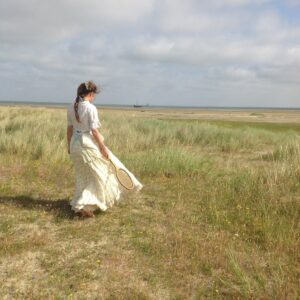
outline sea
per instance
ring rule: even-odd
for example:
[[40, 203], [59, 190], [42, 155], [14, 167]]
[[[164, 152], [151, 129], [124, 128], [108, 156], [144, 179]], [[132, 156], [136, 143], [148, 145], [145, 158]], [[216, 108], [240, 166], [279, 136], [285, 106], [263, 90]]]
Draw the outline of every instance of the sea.
[[[93, 102], [94, 105], [99, 108], [104, 107], [102, 108], [130, 109], [134, 108], [139, 109], [192, 109], [215, 110], [300, 110], [300, 107], [266, 107], [260, 106], [262, 107], [230, 106], [168, 106], [160, 105], [162, 106], [154, 105], [148, 105], [150, 104], [145, 105], [123, 104], [100, 104]], [[41, 102], [33, 101], [35, 102], [23, 101], [0, 101], [0, 105], [6, 105], [4, 106], [10, 105], [14, 106], [15, 105], [19, 106], [20, 105], [30, 106], [57, 107], [65, 107], [69, 106], [72, 102]]]

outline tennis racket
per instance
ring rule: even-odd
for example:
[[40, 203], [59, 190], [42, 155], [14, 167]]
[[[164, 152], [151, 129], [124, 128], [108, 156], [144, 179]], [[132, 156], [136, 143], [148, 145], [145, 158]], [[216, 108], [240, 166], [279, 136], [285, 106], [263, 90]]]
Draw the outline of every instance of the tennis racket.
[[130, 176], [126, 170], [122, 168], [120, 168], [113, 163], [113, 162], [109, 157], [109, 160], [113, 165], [115, 168], [116, 172], [116, 176], [121, 185], [127, 189], [128, 190], [130, 190], [134, 188], [134, 185], [132, 180]]

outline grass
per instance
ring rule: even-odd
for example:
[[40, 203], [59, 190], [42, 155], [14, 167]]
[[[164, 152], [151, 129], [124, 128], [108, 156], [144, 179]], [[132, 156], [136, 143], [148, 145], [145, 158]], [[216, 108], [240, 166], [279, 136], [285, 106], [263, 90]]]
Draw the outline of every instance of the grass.
[[300, 179], [300, 145], [298, 124], [239, 122], [211, 120], [175, 120], [132, 116], [130, 111], [99, 112], [106, 144], [144, 184], [144, 189], [138, 194], [128, 198], [93, 219], [79, 221], [74, 219], [69, 206], [75, 183], [74, 171], [66, 150], [66, 111], [62, 109], [1, 106], [0, 111], [0, 260], [0, 298], [29, 299], [277, 299], [299, 299], [300, 261], [299, 249], [300, 233], [300, 207], [299, 203]]
[[187, 123], [185, 122], [200, 123], [208, 123], [213, 125], [217, 125], [218, 127], [234, 129], [248, 128], [257, 129], [262, 129], [273, 132], [288, 132], [292, 131], [293, 132], [295, 131], [299, 133], [300, 131], [300, 124], [298, 123], [291, 123], [285, 122], [287, 123], [266, 122], [254, 121], [256, 122], [243, 121], [239, 121], [217, 120], [209, 120], [189, 119], [170, 119], [171, 121], [176, 122], [182, 122]]

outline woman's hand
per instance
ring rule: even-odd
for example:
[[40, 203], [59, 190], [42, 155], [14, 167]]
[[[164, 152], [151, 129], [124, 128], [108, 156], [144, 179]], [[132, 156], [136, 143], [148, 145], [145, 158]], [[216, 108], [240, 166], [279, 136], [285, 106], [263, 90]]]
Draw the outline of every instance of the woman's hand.
[[109, 159], [109, 152], [108, 148], [104, 145], [102, 145], [100, 149], [101, 152], [103, 156], [107, 159]]
[[70, 154], [70, 146], [71, 140], [73, 133], [73, 127], [74, 126], [70, 125], [68, 126], [67, 127], [67, 138], [68, 150], [68, 154]]
[[109, 152], [108, 148], [104, 145], [103, 140], [104, 142], [104, 137], [100, 134], [97, 128], [95, 128], [91, 130], [92, 132], [92, 134], [99, 146], [100, 150], [100, 151], [104, 157], [104, 158], [108, 159], [109, 157]]
[[103, 143], [105, 139], [104, 139], [103, 135], [99, 133], [101, 142]]

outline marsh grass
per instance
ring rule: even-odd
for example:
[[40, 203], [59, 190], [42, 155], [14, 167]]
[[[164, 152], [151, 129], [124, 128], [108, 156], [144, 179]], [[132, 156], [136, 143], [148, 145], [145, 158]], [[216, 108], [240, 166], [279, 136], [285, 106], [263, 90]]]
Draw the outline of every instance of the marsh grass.
[[61, 109], [2, 106], [0, 110], [0, 281], [4, 283], [0, 289], [0, 298], [41, 299], [200, 299], [298, 299], [299, 293], [300, 191], [300, 146], [298, 125], [292, 125], [214, 121], [180, 120], [136, 117], [129, 111], [100, 112], [101, 129], [107, 145], [145, 185], [141, 193], [128, 198], [93, 220], [80, 221], [73, 218], [67, 203], [72, 197], [75, 181], [73, 167], [66, 150], [66, 111]]

